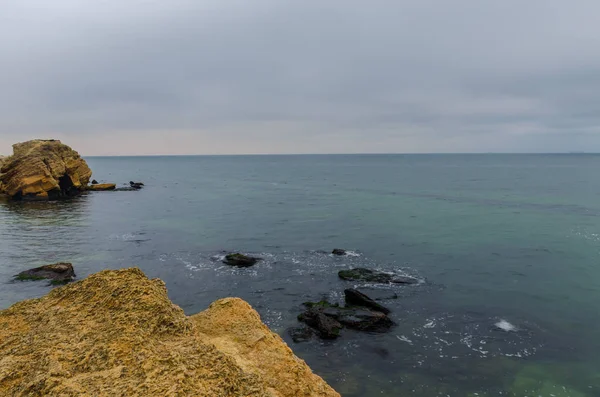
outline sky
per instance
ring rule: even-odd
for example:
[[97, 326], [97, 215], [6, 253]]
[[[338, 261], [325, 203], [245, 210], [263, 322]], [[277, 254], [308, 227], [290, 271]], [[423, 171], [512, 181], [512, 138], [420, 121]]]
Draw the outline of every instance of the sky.
[[85, 155], [338, 153], [600, 152], [600, 2], [596, 0], [158, 0], [3, 0], [0, 5], [0, 154], [11, 154], [11, 144], [35, 138], [57, 138]]

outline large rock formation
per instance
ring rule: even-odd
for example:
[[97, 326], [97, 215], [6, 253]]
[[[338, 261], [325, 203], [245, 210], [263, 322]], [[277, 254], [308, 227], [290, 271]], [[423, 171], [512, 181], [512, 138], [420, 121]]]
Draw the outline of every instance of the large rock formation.
[[74, 284], [55, 289], [43, 298], [24, 301], [0, 312], [0, 396], [142, 396], [299, 397], [340, 397], [301, 360], [295, 356], [279, 336], [273, 333], [261, 322], [258, 314], [245, 302], [236, 298], [222, 299], [212, 304], [209, 309], [187, 318], [182, 310], [168, 299], [164, 283], [158, 279], [150, 280], [138, 269], [103, 271]]
[[0, 169], [0, 187], [3, 192], [14, 198], [46, 199], [72, 196], [78, 194], [89, 182], [92, 172], [86, 163], [76, 151], [56, 140], [33, 140], [13, 145], [13, 155], [5, 159]]

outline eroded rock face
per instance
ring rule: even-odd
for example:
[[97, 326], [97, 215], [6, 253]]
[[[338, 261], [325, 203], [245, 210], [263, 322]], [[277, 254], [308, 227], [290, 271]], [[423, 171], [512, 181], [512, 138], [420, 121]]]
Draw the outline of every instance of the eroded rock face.
[[54, 290], [44, 297], [18, 303], [0, 313], [0, 396], [121, 396], [130, 395], [149, 396], [296, 397], [341, 397], [291, 351], [279, 336], [270, 331], [261, 321], [259, 315], [245, 302], [237, 298], [226, 298], [213, 303], [208, 310], [189, 317], [169, 300], [164, 283], [158, 279], [150, 280], [138, 269], [126, 269], [115, 271], [103, 271], [78, 282]]
[[0, 185], [4, 193], [16, 199], [52, 199], [73, 196], [77, 194], [87, 186], [92, 173], [87, 164], [76, 151], [56, 140], [33, 140], [13, 145], [13, 155], [5, 159], [0, 169]]

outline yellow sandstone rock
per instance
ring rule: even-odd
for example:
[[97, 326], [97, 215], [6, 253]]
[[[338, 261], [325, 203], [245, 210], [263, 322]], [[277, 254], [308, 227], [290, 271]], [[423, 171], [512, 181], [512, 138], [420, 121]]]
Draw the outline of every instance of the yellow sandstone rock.
[[93, 184], [86, 187], [87, 190], [94, 191], [100, 191], [113, 190], [116, 188], [116, 184], [110, 183], [105, 183], [101, 184]]
[[103, 271], [74, 284], [55, 289], [44, 297], [18, 303], [0, 313], [0, 396], [113, 396], [288, 397], [341, 397], [296, 356], [283, 341], [262, 323], [258, 314], [245, 302], [234, 297], [214, 302], [207, 311], [188, 317], [168, 299], [164, 283], [159, 279], [150, 280], [137, 268], [114, 271]]
[[17, 198], [31, 198], [44, 199], [72, 195], [76, 194], [88, 184], [92, 173], [87, 164], [76, 151], [56, 140], [33, 140], [13, 145], [13, 155], [4, 160], [0, 169], [0, 184], [4, 193]]

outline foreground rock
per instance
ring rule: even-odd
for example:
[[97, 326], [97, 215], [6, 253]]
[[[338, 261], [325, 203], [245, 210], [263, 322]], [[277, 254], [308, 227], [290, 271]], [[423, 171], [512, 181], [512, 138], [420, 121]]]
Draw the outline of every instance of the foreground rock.
[[248, 267], [252, 266], [258, 262], [261, 258], [252, 257], [248, 256], [238, 253], [227, 254], [223, 261], [224, 263], [232, 266], [241, 267]]
[[76, 151], [56, 140], [35, 140], [13, 145], [13, 155], [5, 159], [0, 169], [0, 185], [3, 192], [16, 199], [52, 199], [75, 196], [87, 186], [92, 173], [87, 164]]
[[116, 188], [116, 184], [110, 183], [105, 183], [99, 184], [101, 183], [98, 183], [94, 184], [88, 185], [86, 189], [90, 191], [104, 191], [115, 190]]
[[376, 302], [368, 296], [361, 292], [355, 289], [344, 289], [345, 299], [346, 305], [351, 306], [362, 306], [386, 314], [390, 313], [389, 309]]
[[296, 397], [340, 397], [300, 359], [296, 357], [279, 336], [273, 333], [262, 323], [258, 314], [245, 302], [236, 298], [227, 298], [215, 302], [205, 311], [190, 317], [168, 299], [164, 283], [158, 279], [150, 280], [138, 269], [103, 271], [80, 282], [56, 289], [43, 298], [21, 302], [0, 313], [0, 396], [111, 396]]
[[410, 284], [416, 284], [419, 282], [417, 278], [402, 276], [398, 276], [387, 273], [374, 271], [369, 269], [361, 268], [356, 268], [354, 269], [338, 271], [338, 275], [341, 279], [353, 281], [360, 281], [378, 283], [387, 283]]
[[74, 269], [71, 263], [57, 263], [55, 264], [47, 265], [24, 271], [15, 276], [15, 279], [23, 281], [32, 280], [50, 280], [52, 284], [64, 284], [72, 281], [75, 277]]

